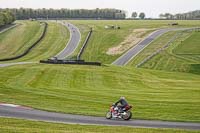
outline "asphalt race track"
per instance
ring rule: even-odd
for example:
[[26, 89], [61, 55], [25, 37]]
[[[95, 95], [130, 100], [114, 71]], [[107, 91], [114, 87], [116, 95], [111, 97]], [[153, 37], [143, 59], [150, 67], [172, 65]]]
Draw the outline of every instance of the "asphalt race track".
[[0, 34], [14, 28], [18, 26], [19, 25], [21, 24], [15, 24], [11, 26], [8, 26], [8, 27], [4, 29], [0, 29]]
[[169, 29], [161, 29], [154, 32], [147, 37], [142, 41], [140, 42], [135, 46], [129, 50], [124, 54], [121, 56], [111, 64], [115, 65], [122, 66], [123, 66], [127, 64], [131, 60], [138, 54], [153, 41], [163, 34], [168, 32], [171, 31], [186, 30], [191, 30], [196, 28], [171, 28]]
[[65, 48], [57, 55], [54, 57], [58, 57], [56, 58], [61, 60], [64, 59], [72, 54], [78, 46], [81, 38], [81, 36], [80, 32], [78, 28], [72, 24], [63, 22], [58, 22], [60, 23], [67, 27], [69, 29], [70, 33], [70, 39]]
[[0, 117], [16, 118], [32, 120], [50, 122], [58, 123], [75, 124], [94, 125], [100, 125], [119, 126], [139, 127], [154, 128], [172, 128], [183, 129], [196, 130], [200, 130], [200, 123], [194, 123], [174, 122], [161, 121], [141, 120], [132, 120], [128, 121], [118, 120], [107, 120], [106, 118], [102, 117], [85, 116], [57, 113], [50, 112], [37, 110], [30, 108], [17, 105], [0, 104]]
[[0, 64], [0, 69], [2, 67], [6, 67], [16, 65], [20, 65], [29, 64], [38, 63], [36, 62], [15, 62], [17, 63], [12, 63]]

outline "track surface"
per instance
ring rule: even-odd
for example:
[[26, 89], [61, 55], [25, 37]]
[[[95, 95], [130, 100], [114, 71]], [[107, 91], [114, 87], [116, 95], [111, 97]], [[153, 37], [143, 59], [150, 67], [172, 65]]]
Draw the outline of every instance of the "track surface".
[[64, 59], [73, 53], [78, 46], [81, 38], [81, 36], [80, 32], [78, 28], [72, 24], [63, 22], [58, 22], [60, 23], [68, 28], [70, 32], [70, 39], [68, 43], [64, 49], [57, 55], [54, 57], [57, 57], [57, 59], [62, 59], [60, 60]]
[[0, 34], [9, 30], [18, 26], [19, 25], [21, 24], [15, 24], [13, 25], [7, 26], [6, 28], [0, 29]]
[[10, 63], [4, 64], [0, 64], [0, 69], [2, 67], [6, 67], [16, 65], [30, 64], [36, 63], [38, 62], [17, 62], [15, 63]]
[[9, 105], [9, 106], [0, 104], [0, 117], [18, 118], [32, 120], [42, 121], [60, 123], [80, 124], [97, 125], [101, 125], [120, 126], [141, 127], [154, 128], [172, 128], [185, 129], [196, 130], [200, 130], [200, 123], [192, 123], [174, 122], [158, 121], [138, 120], [123, 121], [121, 120], [108, 120], [102, 117], [83, 116], [79, 115], [74, 115], [58, 113], [54, 113], [50, 112], [37, 110], [30, 108], [14, 105]]
[[196, 28], [171, 28], [169, 29], [161, 29], [154, 32], [147, 37], [142, 41], [139, 43], [134, 47], [129, 50], [115, 61], [112, 64], [114, 65], [123, 66], [127, 64], [131, 60], [138, 54], [153, 41], [157, 38], [165, 33], [169, 32], [170, 31], [186, 30], [191, 30]]

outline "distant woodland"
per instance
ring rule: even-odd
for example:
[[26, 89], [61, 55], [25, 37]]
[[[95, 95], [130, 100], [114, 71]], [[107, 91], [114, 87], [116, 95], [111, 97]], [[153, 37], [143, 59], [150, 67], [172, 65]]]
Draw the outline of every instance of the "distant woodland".
[[170, 13], [159, 14], [161, 15], [159, 16], [160, 18], [171, 19], [186, 20], [200, 19], [200, 10], [195, 10], [197, 11], [193, 11], [185, 13], [174, 14], [174, 15]]
[[126, 17], [125, 11], [120, 10], [116, 9], [95, 9], [91, 10], [83, 9], [73, 9], [75, 10], [67, 9], [44, 9], [46, 8], [40, 9], [21, 8], [19, 9], [0, 9], [1, 10], [8, 10], [14, 14], [17, 20], [30, 19], [30, 18], [35, 19], [65, 19], [70, 18], [95, 19], [125, 19]]
[[[0, 27], [4, 25], [12, 23], [15, 19], [19, 20], [32, 19], [98, 19], [126, 19], [126, 12], [122, 10], [116, 9], [99, 9], [99, 8], [91, 10], [85, 9], [44, 9], [46, 8], [40, 9], [23, 8], [15, 9], [17, 8], [13, 8], [11, 9], [0, 9]], [[200, 10], [195, 10], [197, 11], [191, 11], [191, 12], [175, 14], [167, 13], [160, 14], [159, 16], [161, 19], [190, 20], [200, 19]], [[133, 12], [132, 14], [132, 18], [135, 19], [139, 18], [140, 19], [145, 19], [145, 13], [141, 12], [143, 13], [138, 14], [137, 12]], [[153, 18], [148, 18], [151, 19]]]

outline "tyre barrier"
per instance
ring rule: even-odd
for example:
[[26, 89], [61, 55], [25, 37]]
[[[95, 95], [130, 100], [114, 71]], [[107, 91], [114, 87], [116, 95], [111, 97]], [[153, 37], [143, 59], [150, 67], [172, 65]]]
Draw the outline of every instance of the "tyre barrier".
[[79, 53], [78, 52], [77, 60], [80, 60], [83, 53], [87, 45], [93, 31], [92, 30], [91, 28], [86, 39]]
[[49, 59], [47, 60], [40, 60], [40, 63], [51, 64], [64, 64], [79, 65], [90, 65], [101, 66], [101, 63], [97, 62], [86, 62], [83, 60], [55, 60]]
[[32, 44], [34, 45], [32, 45], [27, 49], [24, 51], [25, 52], [21, 54], [14, 57], [7, 58], [3, 59], [0, 59], [0, 61], [6, 61], [15, 60], [20, 58], [28, 54], [39, 42], [43, 39], [46, 34], [47, 29], [48, 25], [46, 22], [41, 22], [39, 23], [44, 23], [45, 26], [42, 34], [38, 40], [34, 43]]

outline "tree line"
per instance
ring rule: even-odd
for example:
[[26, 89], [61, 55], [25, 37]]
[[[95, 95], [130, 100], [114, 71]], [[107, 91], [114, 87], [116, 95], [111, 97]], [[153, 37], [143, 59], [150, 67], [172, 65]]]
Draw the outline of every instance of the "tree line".
[[200, 10], [195, 10], [197, 11], [186, 12], [188, 13], [182, 13], [174, 14], [174, 15], [170, 13], [168, 13], [160, 14], [159, 17], [163, 19], [171, 19], [186, 20], [191, 20], [200, 19]]
[[135, 19], [138, 17], [141, 19], [145, 19], [146, 16], [144, 12], [139, 13], [139, 16], [137, 12], [133, 12], [131, 16], [134, 20]]
[[2, 11], [1, 9], [0, 12], [0, 27], [5, 26], [5, 25], [13, 23], [15, 21], [15, 17], [13, 13], [7, 10]]
[[6, 9], [12, 12], [16, 17], [16, 19], [21, 20], [33, 18], [31, 19], [39, 19], [37, 18], [44, 19], [62, 19], [73, 18], [98, 19], [124, 19], [126, 18], [126, 14], [125, 11], [116, 9], [99, 9], [99, 8], [91, 10], [85, 9], [72, 9], [74, 10], [68, 9], [44, 9], [46, 8], [40, 9], [22, 8], [17, 9], [15, 8], [11, 9]]

